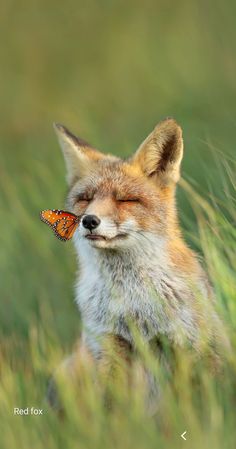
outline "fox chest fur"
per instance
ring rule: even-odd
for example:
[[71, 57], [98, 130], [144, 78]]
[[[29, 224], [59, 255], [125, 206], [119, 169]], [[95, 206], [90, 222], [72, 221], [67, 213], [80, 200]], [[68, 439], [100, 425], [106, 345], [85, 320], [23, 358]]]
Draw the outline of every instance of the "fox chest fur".
[[[94, 255], [92, 249], [80, 242], [80, 273], [76, 291], [76, 300], [82, 315], [83, 329], [83, 335], [86, 342], [93, 352], [99, 351], [99, 338], [107, 334], [120, 336], [132, 344], [132, 338], [129, 325], [134, 325], [146, 342], [157, 336], [166, 336], [176, 344], [181, 344], [182, 340], [188, 338], [192, 343], [198, 338], [198, 329], [195, 310], [193, 306], [194, 297], [190, 282], [182, 276], [178, 276], [169, 266], [166, 255], [162, 254], [162, 248], [155, 246], [155, 241], [149, 245], [149, 253], [145, 255], [136, 251], [121, 254], [114, 250]], [[203, 284], [201, 288], [203, 293], [205, 288]]]

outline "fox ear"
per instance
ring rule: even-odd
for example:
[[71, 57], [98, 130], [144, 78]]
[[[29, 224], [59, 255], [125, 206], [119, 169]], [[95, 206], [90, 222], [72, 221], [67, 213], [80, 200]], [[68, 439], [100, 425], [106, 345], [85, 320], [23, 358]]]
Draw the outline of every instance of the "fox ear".
[[163, 184], [175, 183], [179, 180], [180, 174], [180, 166], [183, 155], [183, 146], [182, 131], [180, 127], [174, 119], [167, 118], [158, 124], [152, 132], [141, 145], [133, 157], [133, 161], [139, 165], [144, 173], [148, 176], [158, 175], [158, 177]]
[[92, 147], [85, 141], [73, 135], [67, 128], [60, 124], [55, 123], [54, 126], [60, 145], [62, 149], [66, 165], [67, 171], [67, 179], [69, 186], [73, 183], [75, 179], [79, 178], [85, 175], [94, 163], [100, 159], [104, 157], [104, 155]]

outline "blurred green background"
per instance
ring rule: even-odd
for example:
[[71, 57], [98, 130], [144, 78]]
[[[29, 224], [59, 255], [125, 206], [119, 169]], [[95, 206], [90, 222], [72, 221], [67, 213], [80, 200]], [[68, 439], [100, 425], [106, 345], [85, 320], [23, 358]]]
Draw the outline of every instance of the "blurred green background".
[[[167, 116], [174, 116], [183, 128], [185, 142], [184, 177], [193, 179], [198, 190], [222, 195], [224, 186], [220, 178], [220, 171], [215, 155], [221, 153], [229, 156], [235, 154], [236, 46], [236, 2], [180, 0], [176, 2], [168, 0], [125, 1], [103, 0], [99, 1], [10, 0], [1, 2], [0, 25], [1, 59], [0, 82], [1, 101], [0, 116], [0, 166], [1, 248], [0, 256], [1, 272], [1, 305], [0, 324], [1, 334], [16, 340], [18, 345], [27, 337], [31, 322], [42, 323], [46, 315], [62, 343], [69, 346], [79, 331], [79, 320], [73, 300], [73, 284], [75, 276], [76, 262], [72, 245], [65, 245], [55, 239], [49, 230], [39, 221], [38, 214], [41, 209], [63, 207], [66, 190], [64, 162], [51, 126], [54, 120], [60, 122], [100, 149], [122, 155], [129, 155], [148, 134], [158, 121]], [[182, 221], [193, 230], [195, 225], [193, 215], [181, 190], [178, 194]]]

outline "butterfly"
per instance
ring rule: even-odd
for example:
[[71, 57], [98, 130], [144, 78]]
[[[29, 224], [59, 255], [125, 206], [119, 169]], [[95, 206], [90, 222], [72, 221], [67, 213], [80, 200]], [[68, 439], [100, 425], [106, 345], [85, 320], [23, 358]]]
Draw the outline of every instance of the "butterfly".
[[67, 241], [71, 239], [80, 221], [81, 217], [74, 214], [73, 213], [55, 209], [47, 209], [49, 210], [44, 210], [40, 212], [40, 217], [42, 221], [51, 227], [53, 231], [57, 238], [63, 241]]

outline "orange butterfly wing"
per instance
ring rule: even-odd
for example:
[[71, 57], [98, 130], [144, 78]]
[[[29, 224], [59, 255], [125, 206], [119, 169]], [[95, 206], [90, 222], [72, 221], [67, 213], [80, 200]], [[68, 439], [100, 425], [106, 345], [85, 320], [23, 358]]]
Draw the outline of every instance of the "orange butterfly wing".
[[43, 222], [50, 226], [57, 237], [62, 241], [66, 241], [71, 239], [80, 220], [80, 217], [72, 213], [61, 210], [56, 210], [58, 209], [53, 210], [49, 209], [50, 210], [45, 210], [40, 212], [40, 217]]

